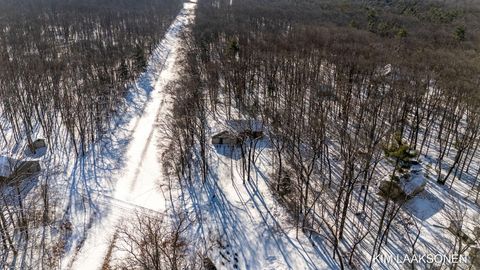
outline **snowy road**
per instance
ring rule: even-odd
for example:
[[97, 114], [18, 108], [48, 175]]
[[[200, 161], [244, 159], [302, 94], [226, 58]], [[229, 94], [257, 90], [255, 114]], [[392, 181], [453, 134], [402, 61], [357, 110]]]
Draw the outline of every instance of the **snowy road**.
[[147, 92], [151, 92], [142, 115], [133, 119], [128, 125], [131, 135], [125, 159], [125, 168], [114, 178], [117, 179], [114, 189], [113, 196], [102, 196], [99, 203], [105, 205], [109, 208], [108, 215], [97, 220], [87, 232], [86, 238], [79, 250], [64, 267], [75, 269], [101, 269], [104, 260], [115, 232], [115, 226], [121, 222], [122, 218], [128, 215], [124, 207], [119, 207], [119, 203], [153, 211], [161, 211], [165, 209], [165, 199], [158, 187], [162, 180], [161, 177], [162, 167], [160, 159], [162, 146], [158, 144], [160, 133], [156, 125], [158, 119], [162, 119], [168, 112], [171, 106], [170, 97], [165, 91], [166, 85], [174, 79], [176, 74], [175, 63], [179, 47], [181, 33], [192, 19], [194, 15], [195, 3], [185, 3], [183, 8], [170, 27], [149, 61], [146, 73], [142, 75], [136, 85]]

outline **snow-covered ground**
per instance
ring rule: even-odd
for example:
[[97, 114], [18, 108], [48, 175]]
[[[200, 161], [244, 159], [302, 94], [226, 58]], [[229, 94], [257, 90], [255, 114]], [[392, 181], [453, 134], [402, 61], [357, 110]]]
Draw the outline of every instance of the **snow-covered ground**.
[[[208, 255], [220, 269], [341, 269], [336, 261], [332, 259], [332, 244], [327, 240], [319, 236], [315, 241], [315, 246], [300, 230], [298, 240], [295, 234], [295, 223], [284, 208], [272, 195], [269, 185], [269, 177], [272, 173], [272, 149], [268, 145], [268, 137], [259, 144], [255, 155], [258, 160], [252, 172], [253, 181], [243, 184], [241, 156], [238, 149], [233, 151], [228, 146], [216, 147], [210, 144], [209, 149], [209, 176], [203, 185], [198, 171], [197, 183], [187, 188], [180, 198], [180, 204], [198, 217], [190, 238], [197, 241], [197, 246], [205, 246]], [[436, 174], [433, 170], [436, 160], [422, 154], [419, 165], [414, 166], [413, 183], [427, 181], [425, 190], [406, 202], [400, 211], [399, 218], [395, 220], [390, 234], [388, 244], [382, 248], [382, 257], [373, 262], [372, 269], [403, 269], [409, 265], [393, 260], [394, 256], [412, 256], [410, 242], [414, 240], [416, 229], [421, 231], [415, 247], [417, 256], [432, 255], [447, 257], [458, 253], [452, 249], [455, 240], [453, 234], [447, 229], [451, 219], [463, 209], [464, 213], [463, 231], [473, 238], [473, 229], [480, 224], [478, 220], [480, 209], [473, 201], [476, 193], [467, 182], [470, 176], [464, 175], [464, 179], [456, 179], [451, 189], [448, 184], [443, 187], [436, 182]], [[376, 227], [370, 227], [371, 232], [364, 228], [360, 233], [369, 233], [357, 250], [360, 258], [355, 263], [356, 267], [368, 270], [376, 231]], [[220, 131], [230, 129], [225, 116], [221, 114], [208, 116], [208, 138]], [[348, 217], [343, 244], [353, 243], [359, 232], [353, 225], [361, 227], [361, 219], [352, 213]], [[373, 211], [374, 222], [378, 222], [384, 200], [373, 190], [371, 196], [376, 206]], [[387, 161], [380, 163], [377, 179], [382, 179], [393, 171]], [[480, 163], [476, 157], [470, 169], [471, 174], [477, 173]], [[438, 154], [433, 148], [430, 153], [434, 157]], [[427, 267], [421, 260], [418, 268]], [[392, 261], [388, 261], [387, 255], [392, 257]], [[445, 166], [444, 172], [449, 168]]]
[[[92, 146], [86, 157], [73, 158], [67, 150], [71, 147], [66, 136], [59, 135], [52, 144], [53, 153], [40, 158], [44, 169], [42, 181], [49, 182], [60, 199], [50, 204], [58, 203], [64, 219], [56, 222], [71, 228], [65, 248], [66, 253], [61, 263], [61, 269], [100, 269], [111, 247], [116, 227], [139, 211], [155, 214], [169, 211], [170, 201], [164, 194], [165, 180], [162, 176], [162, 155], [169, 140], [163, 138], [159, 122], [168, 115], [172, 102], [166, 86], [169, 82], [173, 82], [178, 74], [176, 64], [181, 46], [180, 35], [194, 18], [195, 2], [187, 2], [150, 58], [147, 70], [137, 81], [127, 103], [126, 113], [118, 121], [110, 139], [102, 142], [102, 147]], [[272, 195], [269, 186], [272, 154], [268, 144], [268, 139], [264, 139], [257, 150], [258, 161], [252, 173], [253, 181], [244, 183], [241, 175], [242, 167], [239, 153], [225, 147], [216, 148], [209, 144], [209, 176], [204, 184], [201, 180], [183, 188], [171, 186], [175, 205], [196, 218], [187, 236], [189, 241], [209, 256], [219, 269], [339, 269], [338, 263], [332, 257], [331, 244], [321, 239], [314, 244], [300, 231], [297, 240], [294, 222], [285, 209]], [[451, 188], [437, 185], [433, 168], [438, 151], [432, 149], [432, 157], [422, 156], [422, 172], [427, 180], [426, 189], [404, 205], [403, 210], [415, 219], [421, 231], [417, 246], [419, 253], [445, 254], [452, 252], [450, 242], [453, 237], [445, 228], [449, 226], [450, 217], [458, 205], [465, 207], [465, 231], [470, 234], [474, 227], [480, 225], [478, 221], [479, 207], [472, 201], [476, 194], [467, 180], [457, 179]], [[383, 254], [405, 254], [405, 246], [397, 245], [407, 238], [400, 230], [394, 230]], [[208, 136], [227, 127], [222, 115], [211, 115], [208, 119], [210, 129]], [[373, 243], [368, 237], [358, 250], [365, 260], [360, 263], [361, 267], [367, 267]], [[358, 222], [353, 214], [347, 218], [346, 239], [354, 239], [355, 231], [350, 224]], [[402, 265], [381, 262], [372, 264], [374, 269], [401, 269]], [[477, 157], [470, 171], [478, 172], [480, 163]], [[12, 152], [22, 156], [23, 150], [19, 148]], [[0, 158], [0, 176], [5, 161]], [[51, 230], [52, 235], [64, 233], [59, 230]], [[378, 170], [388, 174], [389, 169]], [[4, 154], [5, 149], [0, 149], [0, 154]]]
[[[300, 232], [297, 240], [294, 222], [284, 207], [279, 204], [273, 196], [269, 187], [269, 176], [272, 166], [271, 161], [272, 153], [267, 139], [262, 139], [258, 144], [256, 154], [257, 160], [256, 165], [252, 170], [252, 180], [243, 183], [242, 172], [242, 164], [239, 148], [233, 149], [228, 146], [215, 146], [209, 143], [209, 175], [204, 184], [200, 178], [199, 166], [195, 166], [197, 179], [191, 184], [186, 184], [183, 191], [175, 203], [197, 218], [190, 232], [189, 239], [195, 243], [195, 247], [202, 247], [202, 252], [212, 260], [218, 269], [335, 269], [339, 268], [336, 262], [332, 259], [326, 246], [314, 246], [304, 233]], [[209, 131], [209, 137], [217, 131], [225, 130], [231, 127], [222, 116], [209, 115], [208, 119]]]
[[[211, 158], [212, 174], [205, 185], [197, 190], [191, 190], [191, 198], [193, 207], [200, 208], [201, 216], [197, 229], [201, 232], [204, 238], [212, 240], [209, 254], [219, 268], [232, 269], [326, 269], [336, 268], [336, 263], [330, 259], [323, 247], [314, 247], [301, 231], [298, 240], [296, 240], [294, 223], [272, 196], [268, 186], [268, 177], [260, 170], [254, 172], [254, 179], [244, 185], [241, 176], [241, 161], [232, 159], [228, 154], [228, 149], [213, 149]], [[268, 168], [270, 156], [260, 154], [258, 168]]]
[[[263, 173], [268, 173], [270, 155], [267, 151], [259, 156], [258, 166], [263, 169], [257, 171], [254, 183], [243, 185], [240, 173], [241, 161], [232, 159], [228, 149], [216, 149], [210, 145], [210, 176], [204, 185], [199, 181], [182, 192], [178, 186], [170, 191], [177, 195], [172, 203], [185, 209], [190, 215], [197, 218], [187, 237], [195, 247], [205, 251], [219, 269], [321, 269], [338, 268], [323, 246], [314, 246], [301, 231], [297, 241], [295, 234], [295, 228], [284, 208], [275, 201], [268, 188], [268, 177]], [[157, 124], [168, 114], [171, 102], [165, 86], [176, 78], [175, 62], [178, 55], [180, 33], [193, 18], [195, 3], [191, 2], [185, 5], [151, 59], [146, 73], [138, 80], [137, 87], [142, 91], [150, 93], [147, 97], [132, 97], [141, 109], [136, 112], [124, 129], [119, 132], [117, 141], [125, 140], [127, 144], [125, 153], [120, 153], [118, 158], [124, 166], [111, 176], [101, 176], [105, 178], [111, 178], [111, 188], [103, 188], [88, 195], [92, 205], [101, 208], [95, 210], [89, 221], [82, 220], [83, 216], [73, 214], [72, 221], [74, 225], [85, 224], [87, 232], [83, 240], [81, 230], [73, 236], [75, 245], [64, 258], [61, 268], [70, 269], [100, 269], [104, 263], [114, 238], [116, 227], [139, 211], [145, 211], [149, 214], [169, 212], [167, 199], [164, 195], [161, 158], [165, 144], [169, 142], [163, 139], [161, 128]], [[211, 119], [212, 125], [219, 124]]]
[[156, 125], [157, 119], [165, 117], [170, 108], [171, 102], [166, 89], [167, 84], [173, 80], [176, 74], [175, 63], [179, 50], [180, 35], [193, 18], [195, 3], [186, 3], [183, 8], [172, 24], [150, 60], [146, 71], [137, 82], [137, 89], [150, 93], [143, 108], [138, 116], [132, 118], [122, 133], [128, 135], [128, 146], [122, 164], [126, 164], [112, 178], [113, 185], [111, 190], [96, 193], [93, 200], [93, 204], [99, 205], [101, 213], [91, 224], [87, 230], [86, 238], [79, 241], [76, 248], [71, 249], [71, 253], [64, 260], [62, 267], [76, 269], [100, 269], [111, 244], [116, 226], [136, 210], [141, 210], [153, 212], [160, 212], [165, 210], [165, 199], [160, 188], [162, 181], [162, 166], [160, 158], [163, 146], [159, 144], [161, 133]]

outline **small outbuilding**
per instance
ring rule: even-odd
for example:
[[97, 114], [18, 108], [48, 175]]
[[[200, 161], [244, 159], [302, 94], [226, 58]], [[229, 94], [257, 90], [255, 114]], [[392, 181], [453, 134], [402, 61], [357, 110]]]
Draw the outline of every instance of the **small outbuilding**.
[[251, 130], [247, 129], [239, 133], [239, 136], [243, 138], [258, 139], [262, 138], [264, 136], [263, 131], [253, 131]]
[[244, 131], [257, 132], [261, 132], [264, 130], [264, 126], [262, 122], [257, 120], [245, 120], [238, 119], [234, 120], [229, 120], [227, 121], [227, 125], [238, 133], [240, 133]]
[[262, 122], [255, 120], [230, 120], [226, 122], [229, 126], [238, 136], [239, 137], [243, 139], [259, 139], [263, 137], [264, 135], [264, 126]]

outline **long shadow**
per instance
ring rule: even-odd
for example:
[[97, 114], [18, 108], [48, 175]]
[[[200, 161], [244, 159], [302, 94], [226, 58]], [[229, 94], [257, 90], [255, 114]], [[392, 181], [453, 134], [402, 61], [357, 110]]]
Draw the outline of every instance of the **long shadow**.
[[[275, 228], [280, 228], [278, 231], [286, 238], [289, 244], [299, 251], [300, 250], [294, 243], [276, 219], [271, 213], [263, 198], [260, 194], [258, 188], [249, 181], [247, 182], [254, 192], [250, 192], [246, 186], [246, 189], [250, 197], [262, 219], [264, 224], [269, 228], [272, 226], [268, 223], [268, 219], [270, 218], [274, 224]], [[285, 247], [283, 243], [276, 237], [274, 233], [270, 231], [269, 233], [276, 243], [278, 247], [284, 258], [284, 260], [291, 269], [290, 260], [285, 251], [284, 252]], [[313, 262], [312, 262], [311, 258], [306, 258], [302, 252], [299, 252], [304, 259], [310, 267], [314, 266]], [[261, 206], [267, 213], [266, 217], [263, 213]], [[259, 199], [260, 203], [259, 205], [255, 197]]]
[[[249, 258], [248, 254], [255, 254], [255, 251], [241, 245], [241, 243], [245, 243], [247, 240], [244, 229], [238, 227], [241, 221], [235, 213], [234, 207], [227, 198], [222, 190], [218, 185], [218, 177], [215, 175], [211, 175], [201, 187], [197, 188], [193, 187], [196, 185], [190, 185], [187, 187], [194, 211], [197, 215], [198, 227], [197, 231], [202, 235], [204, 240], [209, 239], [216, 231], [220, 231], [220, 237], [225, 239], [227, 243], [234, 244], [239, 248], [239, 252], [243, 255], [243, 258]], [[245, 249], [249, 249], [247, 254], [245, 253]]]
[[[308, 253], [300, 242], [298, 242], [298, 247], [295, 243], [291, 238], [284, 230], [281, 225], [276, 218], [270, 211], [266, 203], [257, 186], [252, 183], [253, 182], [248, 182], [249, 185], [253, 192], [252, 194], [248, 189], [246, 189], [251, 197], [256, 206], [256, 208], [267, 226], [271, 227], [268, 223], [268, 218], [269, 218], [273, 221], [276, 228], [280, 228], [280, 233], [287, 239], [288, 243], [296, 249], [301, 255], [304, 259], [311, 267], [315, 268], [315, 264], [308, 254]], [[331, 269], [338, 268], [338, 266], [328, 257], [320, 254], [326, 254], [325, 251], [317, 254], [321, 255], [324, 262], [326, 262]], [[256, 167], [256, 173], [261, 176], [266, 185], [268, 186], [268, 179], [258, 167]], [[266, 211], [267, 217], [265, 217], [261, 208]], [[261, 205], [256, 202], [255, 197], [258, 199]], [[275, 237], [275, 233], [271, 232], [272, 237]], [[283, 251], [281, 246], [279, 244], [279, 249]], [[275, 240], [278, 244], [279, 241], [276, 238]]]
[[17, 206], [20, 202], [24, 201], [29, 192], [36, 186], [39, 181], [39, 175], [37, 174], [24, 179], [16, 180], [15, 183], [10, 183], [5, 186], [0, 186], [1, 192], [4, 197], [3, 197], [1, 202], [7, 205], [12, 206]]
[[[282, 240], [282, 237], [286, 239], [289, 245], [296, 249], [307, 263], [309, 267], [313, 269], [316, 268], [312, 260], [308, 255], [304, 248], [297, 245], [294, 242], [290, 237], [283, 229], [281, 225], [270, 211], [266, 203], [257, 186], [254, 185], [252, 181], [248, 181], [244, 187], [247, 192], [248, 198], [247, 202], [242, 201], [245, 206], [250, 200], [262, 220], [262, 223], [266, 225], [266, 232], [269, 238], [272, 238], [284, 258], [283, 261], [291, 268], [290, 258], [285, 244]], [[218, 196], [218, 191], [214, 191], [220, 188], [217, 183], [218, 176], [214, 175], [215, 177], [210, 178], [209, 181], [214, 181], [212, 187], [215, 188], [211, 192]], [[257, 167], [255, 167], [255, 174], [267, 182], [268, 177]], [[241, 192], [234, 182], [231, 182], [237, 194], [241, 201], [242, 199]], [[246, 209], [241, 209], [242, 211], [246, 211], [253, 222], [253, 218], [249, 211], [247, 206]], [[272, 228], [279, 228], [279, 235], [272, 231]], [[261, 239], [265, 243], [268, 243], [267, 236]], [[224, 214], [226, 209], [223, 209], [219, 214]], [[231, 164], [223, 164], [224, 166], [231, 167]], [[237, 168], [237, 175], [241, 175]], [[229, 213], [229, 215], [236, 215], [236, 213]], [[221, 204], [226, 204], [223, 199]], [[220, 163], [222, 159], [217, 159]], [[265, 247], [271, 246], [266, 244]], [[303, 244], [297, 243], [301, 246]]]
[[[284, 230], [278, 220], [271, 212], [263, 196], [257, 186], [252, 183], [255, 181], [248, 181], [244, 187], [247, 192], [248, 200], [244, 202], [240, 190], [232, 180], [232, 184], [238, 196], [243, 204], [245, 205], [249, 202], [253, 203], [254, 208], [262, 220], [261, 222], [265, 225], [267, 236], [262, 238], [263, 242], [268, 243], [267, 237], [272, 238], [283, 257], [283, 261], [291, 268], [290, 258], [285, 243], [282, 239], [284, 237], [289, 245], [299, 252], [307, 264], [309, 268], [315, 269], [316, 267], [312, 259], [300, 241], [297, 245]], [[255, 175], [258, 183], [258, 178], [262, 178], [267, 186], [269, 177], [255, 165], [253, 175]], [[322, 257], [324, 257], [323, 261], [327, 263], [330, 268], [338, 268], [338, 265], [326, 255], [326, 253], [321, 251]], [[224, 148], [216, 147], [214, 152], [218, 155], [230, 158], [232, 153], [224, 150]], [[208, 184], [211, 180], [215, 180], [213, 188], [217, 189], [220, 188], [217, 183], [218, 176], [214, 174], [214, 177], [209, 178]], [[232, 165], [236, 163], [227, 164], [223, 162], [222, 159], [216, 158], [211, 158], [223, 163], [222, 166], [229, 167], [233, 170]], [[251, 220], [254, 220], [248, 206], [246, 209], [240, 209], [246, 211]], [[257, 150], [262, 150], [262, 147], [268, 147], [268, 143], [260, 144]], [[236, 166], [237, 171], [230, 173], [242, 174], [239, 170], [238, 166]], [[271, 228], [278, 228], [278, 233], [274, 232]], [[220, 214], [224, 213], [225, 209], [222, 210]], [[265, 247], [271, 246], [266, 243]], [[319, 251], [319, 249], [317, 248], [313, 250]]]
[[239, 147], [224, 145], [214, 145], [215, 150], [218, 154], [234, 160], [240, 160], [241, 158], [241, 154], [240, 149]]

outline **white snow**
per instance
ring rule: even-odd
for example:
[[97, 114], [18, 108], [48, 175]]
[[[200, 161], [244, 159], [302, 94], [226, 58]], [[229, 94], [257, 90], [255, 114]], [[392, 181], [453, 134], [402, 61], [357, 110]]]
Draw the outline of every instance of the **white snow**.
[[[64, 220], [73, 224], [74, 230], [61, 269], [100, 269], [103, 263], [115, 233], [115, 228], [138, 210], [154, 213], [167, 211], [167, 201], [161, 189], [163, 183], [161, 156], [164, 151], [161, 129], [155, 124], [169, 112], [171, 101], [165, 86], [177, 77], [175, 65], [179, 50], [179, 35], [192, 18], [196, 3], [186, 3], [149, 61], [147, 70], [136, 83], [136, 87], [144, 96], [132, 97], [133, 113], [119, 120], [128, 122], [119, 125], [113, 136], [118, 141], [108, 142], [111, 153], [94, 153], [85, 159], [72, 157], [69, 138], [60, 131], [51, 146], [55, 154], [40, 158], [45, 173], [51, 173], [51, 178], [40, 178], [58, 191], [61, 205], [66, 204]], [[252, 173], [253, 180], [244, 184], [241, 176], [242, 164], [238, 157], [226, 147], [215, 148], [211, 144], [209, 154], [210, 176], [204, 184], [199, 179], [185, 190], [176, 190], [175, 202], [198, 218], [188, 236], [189, 242], [207, 249], [207, 254], [220, 269], [253, 269], [339, 269], [337, 262], [332, 259], [331, 244], [320, 236], [315, 236], [317, 245], [313, 245], [301, 231], [297, 240], [293, 220], [271, 194], [268, 185], [271, 162], [271, 151], [266, 144], [260, 144], [256, 154], [259, 160]], [[421, 232], [417, 247], [419, 254], [448, 254], [453, 236], [443, 228], [449, 225], [449, 217], [457, 204], [466, 208], [465, 231], [469, 233], [480, 224], [478, 217], [479, 207], [473, 202], [476, 192], [465, 175], [454, 183], [452, 189], [437, 184], [433, 167], [439, 150], [430, 149], [431, 156], [422, 156], [422, 171], [412, 177], [410, 189], [426, 183], [425, 189], [406, 203], [403, 210], [418, 222]], [[399, 231], [393, 231], [388, 245], [384, 246], [382, 253], [393, 254], [403, 254], [409, 247], [399, 246], [406, 236]], [[357, 251], [365, 260], [358, 263], [358, 268], [366, 268], [373, 244], [368, 236]], [[209, 117], [210, 132], [229, 129], [230, 125], [215, 117]], [[351, 224], [355, 221], [355, 217], [349, 217], [345, 234], [346, 243], [355, 237], [356, 232]], [[8, 176], [10, 169], [8, 158], [0, 156], [0, 176]], [[400, 269], [402, 265], [374, 262], [373, 269]], [[378, 179], [390, 172], [389, 167], [379, 169]], [[471, 170], [477, 172], [480, 162], [477, 156]], [[12, 157], [8, 150], [12, 147], [4, 147], [0, 153]], [[384, 75], [391, 73], [392, 65], [386, 65]], [[124, 141], [126, 145], [126, 152], [121, 145]], [[124, 167], [117, 170], [117, 163]], [[85, 240], [81, 234], [87, 231]], [[96, 152], [96, 147], [92, 146], [91, 151]], [[55, 230], [47, 230], [53, 234]]]
[[195, 3], [186, 3], [181, 11], [172, 24], [150, 60], [146, 72], [137, 83], [137, 87], [142, 88], [148, 93], [151, 87], [153, 90], [141, 115], [131, 120], [127, 128], [131, 133], [124, 163], [125, 167], [115, 176], [116, 182], [112, 196], [105, 194], [100, 194], [97, 204], [105, 205], [110, 210], [106, 216], [97, 217], [92, 226], [87, 232], [86, 239], [78, 252], [66, 257], [71, 260], [64, 262], [63, 267], [75, 269], [97, 269], [101, 268], [115, 232], [115, 226], [121, 223], [124, 218], [133, 213], [125, 210], [136, 208], [162, 212], [165, 208], [165, 199], [157, 187], [162, 181], [162, 165], [159, 158], [163, 146], [157, 145], [160, 133], [156, 125], [157, 119], [164, 117], [169, 110], [171, 104], [170, 97], [166, 92], [165, 86], [175, 78], [175, 61], [177, 57], [181, 32], [192, 19]]
[[422, 191], [426, 185], [426, 180], [423, 175], [419, 174], [414, 174], [406, 181], [402, 181], [402, 189], [405, 193], [408, 196], [412, 196]]
[[[180, 204], [190, 212], [195, 213], [197, 220], [189, 238], [195, 242], [195, 246], [204, 246], [208, 257], [214, 262], [218, 269], [336, 269], [340, 267], [331, 259], [327, 245], [323, 246], [315, 246], [301, 230], [297, 239], [293, 218], [287, 212], [274, 198], [269, 188], [269, 176], [272, 166], [271, 161], [272, 153], [268, 143], [269, 139], [265, 138], [258, 142], [258, 147], [255, 153], [257, 160], [256, 166], [252, 168], [252, 179], [243, 184], [242, 173], [242, 162], [240, 156], [239, 149], [233, 150], [227, 146], [209, 146], [209, 176], [204, 184], [198, 174], [192, 186], [188, 186], [179, 198]], [[208, 122], [211, 137], [216, 130], [228, 129], [231, 123], [221, 115], [219, 120], [209, 116]]]

